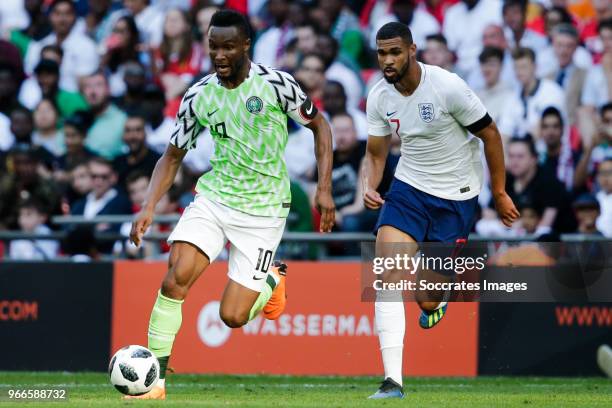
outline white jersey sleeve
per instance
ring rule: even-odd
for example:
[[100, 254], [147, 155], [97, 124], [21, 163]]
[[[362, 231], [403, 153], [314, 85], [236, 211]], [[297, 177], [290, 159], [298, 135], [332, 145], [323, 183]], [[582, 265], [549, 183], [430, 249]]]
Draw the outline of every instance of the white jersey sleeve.
[[190, 87], [185, 94], [182, 100], [176, 117], [174, 129], [169, 142], [176, 147], [187, 151], [196, 147], [196, 140], [205, 128], [198, 119], [196, 112], [196, 101], [203, 88], [211, 76], [209, 75]]
[[488, 112], [478, 97], [469, 87], [465, 81], [455, 74], [451, 75], [452, 80], [445, 89], [446, 91], [446, 106], [449, 112], [463, 127], [467, 128], [485, 117]]
[[386, 121], [381, 110], [382, 106], [379, 101], [380, 91], [380, 82], [371, 90], [366, 103], [367, 127], [368, 135], [373, 136], [387, 136], [391, 134], [391, 130], [387, 120]]

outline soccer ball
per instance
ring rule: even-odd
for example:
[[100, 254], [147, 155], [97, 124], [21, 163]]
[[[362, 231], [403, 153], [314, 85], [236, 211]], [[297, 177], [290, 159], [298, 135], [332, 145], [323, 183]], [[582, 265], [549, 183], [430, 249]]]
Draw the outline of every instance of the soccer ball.
[[119, 349], [112, 358], [109, 365], [109, 374], [110, 380], [114, 387], [123, 394], [132, 395], [141, 395], [151, 390], [159, 378], [160, 369], [158, 360], [147, 348], [137, 345], [131, 345]]

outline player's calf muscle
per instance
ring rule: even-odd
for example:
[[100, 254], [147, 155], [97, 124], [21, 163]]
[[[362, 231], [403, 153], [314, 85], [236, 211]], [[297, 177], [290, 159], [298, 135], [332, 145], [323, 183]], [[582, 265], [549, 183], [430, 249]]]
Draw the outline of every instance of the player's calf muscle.
[[209, 263], [208, 259], [197, 249], [190, 244], [182, 243], [175, 243], [172, 248], [169, 260], [168, 271], [161, 285], [161, 291], [163, 295], [173, 299], [182, 300], [186, 297], [189, 289]]

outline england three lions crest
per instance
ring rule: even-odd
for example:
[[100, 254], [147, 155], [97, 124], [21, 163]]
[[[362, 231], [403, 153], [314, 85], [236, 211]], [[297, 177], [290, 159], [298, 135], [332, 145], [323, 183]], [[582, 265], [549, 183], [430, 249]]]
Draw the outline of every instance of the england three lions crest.
[[417, 105], [419, 109], [419, 114], [422, 120], [427, 123], [431, 122], [434, 118], [434, 108], [433, 103], [421, 103]]

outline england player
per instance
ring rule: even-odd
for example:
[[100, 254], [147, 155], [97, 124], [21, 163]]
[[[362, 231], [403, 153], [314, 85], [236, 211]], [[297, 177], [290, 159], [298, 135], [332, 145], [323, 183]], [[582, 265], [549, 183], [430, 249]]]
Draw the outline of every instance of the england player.
[[160, 382], [151, 392], [136, 398], [165, 399], [165, 374], [173, 343], [181, 324], [181, 306], [190, 288], [204, 270], [219, 254], [228, 240], [231, 244], [228, 271], [229, 279], [221, 299], [220, 318], [231, 328], [241, 327], [263, 310], [264, 317], [275, 320], [285, 307], [284, 265], [271, 268], [271, 262], [282, 235], [290, 205], [290, 181], [282, 155], [288, 138], [287, 116], [311, 129], [314, 133], [319, 176], [316, 201], [322, 216], [320, 230], [328, 233], [333, 226], [335, 210], [331, 192], [332, 146], [329, 125], [289, 74], [250, 62], [248, 54], [250, 48], [249, 27], [242, 14], [223, 9], [212, 16], [209, 31], [210, 58], [214, 65], [215, 73], [205, 77], [190, 88], [183, 98], [169, 146], [155, 167], [142, 211], [135, 217], [130, 237], [137, 246], [148, 226], [152, 223], [155, 205], [172, 184], [182, 160], [188, 150], [194, 147], [204, 128], [208, 126], [215, 143], [214, 155], [211, 159], [212, 170], [198, 179], [195, 199], [187, 208], [169, 238], [171, 249], [167, 274], [163, 281], [151, 314], [148, 332], [148, 345], [160, 362]]
[[[416, 50], [410, 30], [406, 25], [394, 22], [385, 25], [376, 33], [378, 62], [384, 76], [371, 90], [367, 99], [368, 141], [365, 161], [364, 192], [364, 204], [371, 209], [382, 208], [376, 228], [376, 256], [394, 256], [391, 243], [403, 243], [409, 256], [416, 254], [418, 242], [435, 242], [450, 243], [463, 242], [467, 237], [474, 221], [478, 195], [482, 184], [482, 165], [480, 157], [478, 139], [471, 137], [470, 132], [484, 142], [484, 150], [490, 173], [493, 195], [498, 213], [504, 224], [509, 225], [520, 215], [505, 190], [505, 171], [501, 137], [496, 126], [475, 94], [457, 75], [437, 67], [416, 62]], [[369, 398], [402, 398], [402, 356], [405, 327], [404, 304], [392, 293], [378, 292], [375, 304], [375, 316], [385, 374], [385, 378], [379, 390]], [[401, 139], [401, 156], [391, 188], [384, 199], [376, 190], [381, 180], [393, 132]], [[447, 303], [416, 297], [422, 312], [418, 323], [424, 328], [432, 328], [444, 315]], [[393, 269], [382, 276], [384, 281], [393, 282], [399, 279], [399, 271]], [[443, 281], [451, 278], [439, 276], [435, 279]]]

